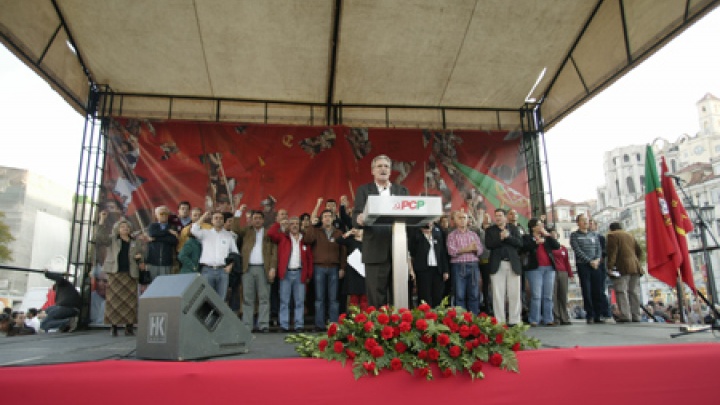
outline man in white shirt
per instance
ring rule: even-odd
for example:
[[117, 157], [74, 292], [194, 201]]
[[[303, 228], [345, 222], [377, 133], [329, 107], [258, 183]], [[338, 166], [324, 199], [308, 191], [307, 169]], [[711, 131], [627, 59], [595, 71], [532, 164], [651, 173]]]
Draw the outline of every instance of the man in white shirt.
[[239, 253], [232, 233], [224, 229], [225, 218], [222, 212], [213, 212], [211, 222], [213, 229], [202, 229], [200, 225], [209, 213], [205, 212], [198, 222], [194, 223], [191, 228], [191, 232], [200, 242], [202, 246], [202, 252], [200, 258], [200, 267], [201, 273], [207, 280], [210, 285], [224, 301], [227, 292], [229, 280], [229, 274], [232, 269], [233, 263], [226, 264], [226, 260], [230, 253]]

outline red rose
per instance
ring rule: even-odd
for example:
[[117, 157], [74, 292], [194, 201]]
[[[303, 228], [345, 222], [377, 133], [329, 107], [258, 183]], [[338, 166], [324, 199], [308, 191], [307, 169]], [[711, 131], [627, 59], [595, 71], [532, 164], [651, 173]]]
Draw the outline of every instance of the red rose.
[[488, 344], [489, 342], [489, 338], [488, 336], [484, 334], [480, 334], [480, 336], [478, 337], [480, 344]]
[[377, 320], [379, 324], [385, 325], [388, 323], [389, 323], [390, 318], [387, 314], [383, 313], [382, 313], [378, 315]]
[[457, 315], [457, 311], [453, 308], [447, 311], [447, 316], [451, 318], [455, 318]]
[[421, 377], [426, 378], [429, 374], [430, 372], [429, 368], [426, 367], [422, 368], [416, 369]]
[[427, 321], [424, 320], [424, 319], [420, 319], [416, 321], [415, 326], [418, 330], [423, 331], [424, 331], [427, 329], [428, 325]]
[[333, 348], [336, 354], [337, 353], [342, 353], [344, 349], [343, 344], [342, 342], [338, 341], [336, 341]]
[[479, 327], [477, 325], [473, 324], [470, 328], [470, 333], [471, 335], [476, 337], [480, 335], [481, 331]]
[[356, 341], [356, 339], [354, 335], [348, 335], [347, 338], [348, 342], [352, 342], [351, 343]]
[[502, 333], [497, 335], [496, 334], [495, 341], [498, 344], [502, 344], [504, 338]]
[[375, 358], [378, 358], [383, 356], [384, 355], [384, 351], [382, 347], [378, 345], [378, 346], [373, 347], [371, 351], [371, 355]]
[[339, 315], [338, 322], [343, 322], [346, 318], [346, 313], [343, 313]]
[[425, 350], [420, 350], [418, 354], [418, 358], [422, 360], [423, 360], [427, 359], [428, 355], [428, 352]]
[[460, 328], [458, 324], [454, 323], [453, 324], [449, 326], [451, 330], [453, 333], [457, 333], [458, 332]]
[[373, 338], [369, 338], [365, 341], [364, 346], [366, 350], [371, 351], [373, 347], [378, 346], [378, 345], [377, 341]]
[[447, 316], [443, 318], [442, 323], [448, 327], [454, 323], [453, 318]]
[[367, 317], [365, 314], [361, 313], [359, 314], [357, 314], [354, 319], [355, 322], [361, 324], [366, 322], [367, 321]]
[[462, 349], [458, 346], [453, 346], [449, 348], [449, 353], [451, 357], [456, 358], [460, 356], [462, 352]]
[[494, 326], [495, 325], [498, 323], [497, 318], [493, 317], [491, 318], [491, 322]]
[[509, 328], [510, 327], [506, 324], [504, 324], [502, 325], [503, 329], [508, 330]]
[[325, 352], [324, 351], [329, 343], [327, 339], [323, 339], [318, 343], [318, 347], [321, 352]]
[[402, 314], [409, 311], [409, 309], [402, 307], [404, 308], [401, 308], [397, 311], [401, 314]]
[[480, 318], [487, 318], [488, 316], [488, 314], [484, 312], [481, 312], [479, 315]]
[[332, 323], [329, 327], [327, 333], [329, 337], [332, 337], [337, 333], [338, 327], [336, 323]]
[[462, 338], [466, 338], [470, 335], [471, 331], [471, 328], [466, 325], [464, 325], [460, 327], [459, 333]]
[[426, 312], [430, 310], [431, 308], [427, 303], [423, 303], [419, 305], [417, 309], [423, 312]]
[[400, 321], [400, 316], [397, 314], [392, 314], [391, 317], [391, 321], [394, 323], [399, 323]]
[[473, 341], [466, 341], [464, 344], [467, 351], [472, 351], [475, 346], [474, 347]]
[[516, 352], [521, 350], [521, 346], [519, 342], [517, 342], [512, 346], [512, 350]]
[[497, 353], [495, 353], [491, 355], [489, 359], [489, 363], [494, 366], [499, 367], [502, 363], [503, 359], [501, 354]]
[[369, 314], [377, 310], [376, 309], [374, 306], [370, 306], [366, 308], [365, 313]]
[[400, 335], [400, 331], [399, 327], [394, 327], [393, 330], [393, 337], [399, 337]]
[[448, 368], [442, 370], [442, 376], [445, 377], [449, 377], [453, 375], [452, 369]]
[[421, 341], [426, 344], [431, 344], [432, 342], [432, 336], [425, 334], [420, 337]]
[[363, 365], [364, 369], [369, 372], [373, 372], [375, 369], [375, 363], [373, 362], [364, 362]]
[[432, 348], [428, 350], [428, 356], [429, 360], [433, 361], [437, 361], [439, 357], [439, 353], [440, 354], [438, 350], [434, 348]]
[[471, 371], [476, 374], [482, 371], [483, 365], [481, 361], [480, 360], [476, 360], [472, 365], [471, 367]]
[[403, 354], [407, 349], [408, 347], [405, 343], [401, 342], [397, 342], [395, 345], [395, 349], [399, 354]]
[[393, 328], [389, 326], [384, 326], [386, 327], [383, 327], [381, 334], [383, 338], [384, 339], [388, 340], [393, 338], [394, 334]]
[[465, 312], [463, 315], [465, 321], [469, 323], [473, 321], [473, 316], [472, 312]]
[[479, 346], [480, 344], [479, 338], [475, 338], [477, 339], [472, 340], [473, 346], [475, 348]]
[[403, 314], [402, 312], [401, 320], [404, 322], [412, 322], [413, 318], [413, 316], [411, 312], [404, 312]]
[[429, 320], [437, 320], [438, 318], [437, 314], [433, 312], [430, 311], [425, 313], [425, 318]]
[[402, 369], [402, 361], [398, 358], [393, 358], [390, 363], [392, 371], [393, 370], [398, 370]]
[[374, 326], [373, 322], [369, 321], [367, 321], [364, 325], [363, 327], [365, 332], [370, 332], [374, 327]]
[[446, 346], [450, 343], [450, 339], [448, 335], [443, 333], [440, 333], [437, 338], [437, 342], [439, 346]]
[[399, 327], [400, 332], [406, 332], [410, 331], [412, 327], [410, 323], [408, 322], [402, 322], [401, 324], [400, 322], [398, 329]]
[[356, 357], [356, 353], [353, 351], [349, 349], [346, 349], [345, 352], [348, 358], [352, 360], [353, 359]]

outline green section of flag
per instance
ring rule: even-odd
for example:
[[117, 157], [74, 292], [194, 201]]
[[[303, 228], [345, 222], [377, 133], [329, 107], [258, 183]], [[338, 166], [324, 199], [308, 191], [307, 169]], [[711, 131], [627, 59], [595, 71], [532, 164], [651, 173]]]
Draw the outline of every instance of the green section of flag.
[[[503, 205], [498, 196], [496, 190], [500, 189], [505, 192], [506, 188], [504, 184], [487, 175], [454, 160], [453, 164], [473, 185], [482, 196], [491, 204], [496, 208], [500, 208], [509, 209], [509, 207]], [[528, 218], [523, 216], [518, 211], [518, 220], [522, 225], [527, 225]]]

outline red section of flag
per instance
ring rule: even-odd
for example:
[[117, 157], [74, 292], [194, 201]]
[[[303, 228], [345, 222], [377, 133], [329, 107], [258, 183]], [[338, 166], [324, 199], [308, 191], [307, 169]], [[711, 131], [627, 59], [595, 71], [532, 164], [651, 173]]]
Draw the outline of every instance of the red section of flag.
[[645, 191], [647, 258], [648, 270], [651, 275], [673, 287], [677, 284], [678, 269], [682, 262], [680, 252], [667, 205], [657, 172], [656, 162], [652, 148], [648, 145], [646, 150], [645, 171]]
[[661, 157], [662, 186], [669, 210], [676, 238], [678, 243], [680, 256], [682, 260], [680, 267], [681, 280], [694, 291], [696, 290], [694, 282], [692, 269], [687, 240], [687, 234], [694, 229], [692, 222], [689, 218], [687, 212], [678, 196], [671, 178], [665, 175], [669, 171], [664, 157]]

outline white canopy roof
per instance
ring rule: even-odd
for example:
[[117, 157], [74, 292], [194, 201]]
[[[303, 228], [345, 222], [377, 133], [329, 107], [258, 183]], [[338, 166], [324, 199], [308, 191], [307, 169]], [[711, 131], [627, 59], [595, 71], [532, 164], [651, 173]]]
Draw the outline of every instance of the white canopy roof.
[[540, 102], [546, 125], [551, 126], [632, 68], [717, 5], [719, 0], [373, 0], [51, 0], [7, 1], [0, 2], [0, 39], [12, 51], [47, 80], [78, 111], [85, 112], [91, 86], [100, 91], [101, 114], [180, 119], [310, 124], [341, 122], [345, 125], [493, 129], [520, 129], [522, 108], [533, 108]]

